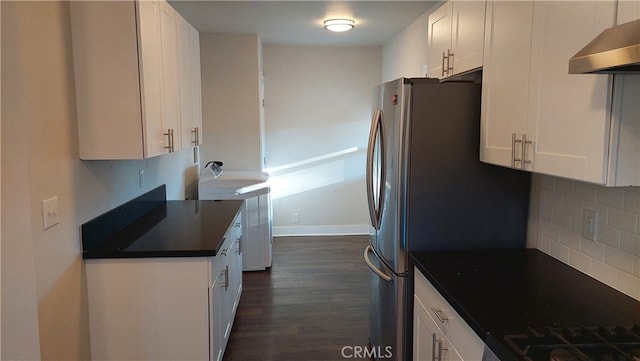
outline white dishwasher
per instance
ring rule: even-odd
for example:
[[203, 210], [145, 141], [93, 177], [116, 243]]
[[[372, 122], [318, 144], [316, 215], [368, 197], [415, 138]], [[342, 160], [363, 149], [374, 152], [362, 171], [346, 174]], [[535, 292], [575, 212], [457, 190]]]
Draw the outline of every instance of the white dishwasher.
[[218, 200], [241, 199], [245, 200], [242, 212], [243, 232], [241, 244], [243, 271], [251, 271], [264, 270], [272, 265], [272, 245], [273, 241], [272, 230], [272, 208], [269, 183], [269, 174], [262, 172], [240, 171], [223, 171], [214, 165], [214, 172], [207, 168], [200, 175], [198, 191], [200, 200]]

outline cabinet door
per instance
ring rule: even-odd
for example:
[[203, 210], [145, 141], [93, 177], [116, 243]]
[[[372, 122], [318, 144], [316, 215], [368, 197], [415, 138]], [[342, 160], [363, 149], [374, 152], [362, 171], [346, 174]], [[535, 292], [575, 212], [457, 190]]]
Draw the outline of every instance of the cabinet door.
[[232, 323], [238, 307], [241, 293], [242, 291], [242, 244], [241, 246], [242, 237], [241, 220], [237, 218], [233, 225], [234, 229], [232, 232], [233, 236], [232, 238], [233, 242], [229, 255], [229, 301], [231, 317], [231, 323]]
[[448, 59], [452, 63], [450, 75], [462, 73], [479, 68], [483, 66], [483, 51], [485, 20], [485, 1], [471, 0], [454, 0], [452, 6], [452, 14], [451, 47], [453, 55], [453, 59]]
[[450, 0], [428, 16], [428, 63], [427, 76], [433, 78], [444, 78], [446, 75], [446, 62], [442, 53], [446, 54], [451, 47], [452, 4]]
[[434, 337], [439, 332], [437, 327], [431, 318], [423, 304], [420, 302], [419, 298], [415, 297], [414, 302], [414, 321], [413, 344], [413, 360], [433, 360], [434, 350]]
[[161, 50], [161, 57], [163, 74], [162, 119], [163, 128], [165, 132], [172, 131], [174, 136], [168, 136], [166, 145], [171, 147], [170, 151], [181, 150], [180, 117], [179, 95], [178, 56], [177, 23], [177, 18], [175, 10], [166, 2], [162, 2], [160, 10]]
[[201, 88], [201, 75], [200, 52], [199, 32], [192, 26], [190, 26], [189, 37], [189, 55], [191, 75], [190, 77], [191, 83], [191, 124], [190, 128], [193, 132], [192, 141], [196, 141], [195, 145], [199, 145], [202, 144], [202, 111]]
[[201, 105], [200, 53], [199, 42], [199, 34], [180, 14], [176, 13], [177, 20], [178, 58], [179, 69], [178, 76], [179, 77], [180, 113], [181, 144], [183, 149], [199, 145], [201, 141], [202, 114]]
[[138, 7], [139, 40], [141, 76], [143, 101], [144, 153], [145, 158], [152, 157], [166, 152], [164, 130], [162, 122], [162, 99], [163, 73], [161, 57], [161, 38], [160, 23], [161, 1], [143, 1], [136, 3]]
[[224, 304], [224, 294], [225, 296], [224, 285], [225, 277], [220, 270], [214, 274], [214, 278], [209, 289], [209, 332], [210, 360], [215, 361], [222, 361], [224, 346], [224, 322], [222, 305]]
[[537, 172], [599, 183], [605, 182], [609, 136], [610, 75], [596, 74], [568, 75], [568, 59], [589, 42], [604, 29], [613, 25], [615, 2], [580, 1], [562, 2], [534, 2], [534, 7], [529, 115], [526, 134], [534, 141], [525, 148], [527, 159], [533, 162], [527, 167]]
[[79, 146], [80, 159], [140, 159], [157, 155], [163, 152], [161, 121], [161, 72], [159, 56], [159, 3], [150, 1], [141, 2], [93, 2], [75, 1], [69, 3], [74, 65]]
[[191, 47], [190, 32], [191, 26], [180, 14], [175, 13], [177, 20], [177, 42], [179, 93], [180, 124], [181, 132], [181, 142], [182, 148], [189, 148], [192, 144], [191, 120], [192, 116], [192, 104], [191, 100], [192, 94], [192, 76]]
[[514, 132], [519, 140], [525, 129], [529, 94], [529, 77], [531, 48], [530, 44], [532, 25], [533, 1], [489, 1], [487, 7], [484, 52], [483, 81], [481, 123], [481, 140], [480, 159], [485, 162], [510, 167], [521, 167], [521, 162], [517, 162], [513, 159], [521, 157], [521, 146], [514, 144], [512, 136]]
[[618, 1], [618, 9], [617, 24], [621, 24], [635, 20], [640, 18], [640, 1]]

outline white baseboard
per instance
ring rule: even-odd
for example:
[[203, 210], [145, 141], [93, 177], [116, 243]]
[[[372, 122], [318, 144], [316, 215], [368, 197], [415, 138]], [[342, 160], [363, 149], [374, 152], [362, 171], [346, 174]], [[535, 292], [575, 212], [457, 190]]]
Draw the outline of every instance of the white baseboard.
[[370, 230], [371, 226], [367, 225], [324, 225], [320, 226], [273, 226], [273, 237], [282, 236], [314, 236], [337, 235], [365, 235], [370, 234]]

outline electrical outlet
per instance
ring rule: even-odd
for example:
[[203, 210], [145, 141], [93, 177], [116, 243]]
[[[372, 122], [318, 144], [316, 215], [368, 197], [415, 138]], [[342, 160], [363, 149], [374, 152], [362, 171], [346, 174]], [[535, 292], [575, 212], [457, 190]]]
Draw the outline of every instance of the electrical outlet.
[[299, 213], [292, 213], [292, 223], [299, 223]]
[[144, 169], [140, 169], [139, 172], [139, 188], [143, 188], [145, 183], [144, 173]]
[[589, 209], [583, 209], [583, 215], [582, 234], [584, 238], [592, 241], [596, 241], [597, 230], [598, 216], [597, 212]]
[[43, 229], [48, 229], [59, 223], [59, 217], [58, 200], [57, 195], [48, 199], [42, 201], [43, 226]]

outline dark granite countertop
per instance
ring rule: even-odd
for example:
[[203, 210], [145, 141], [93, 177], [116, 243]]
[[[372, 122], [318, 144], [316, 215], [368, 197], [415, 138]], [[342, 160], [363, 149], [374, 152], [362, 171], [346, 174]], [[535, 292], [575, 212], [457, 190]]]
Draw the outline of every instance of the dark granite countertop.
[[175, 257], [214, 256], [224, 241], [224, 235], [243, 204], [243, 200], [205, 201], [171, 201], [159, 200], [146, 195], [127, 203], [87, 223], [82, 226], [83, 240], [83, 259], [112, 258]]
[[529, 327], [607, 326], [640, 324], [640, 302], [584, 274], [538, 250], [441, 251], [413, 252], [411, 256], [414, 264], [479, 336], [501, 360], [521, 360], [519, 356], [510, 350], [504, 339], [505, 335], [523, 333]]

